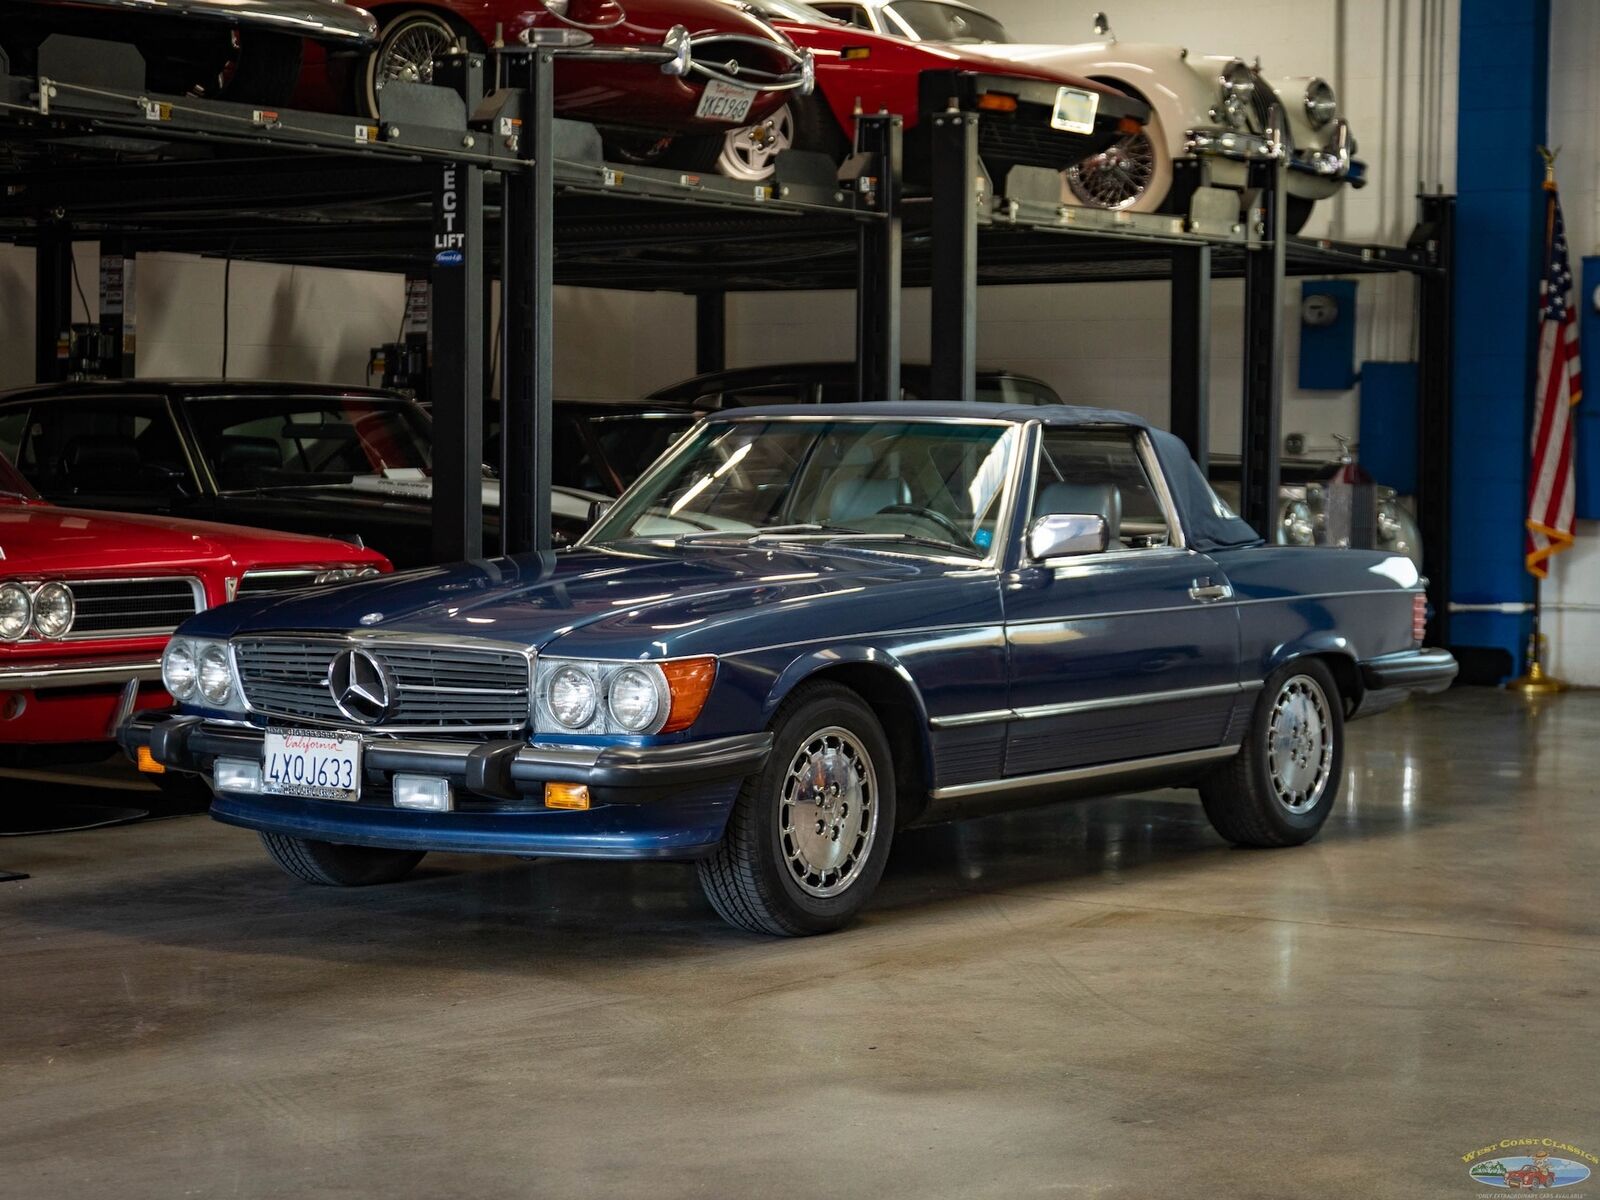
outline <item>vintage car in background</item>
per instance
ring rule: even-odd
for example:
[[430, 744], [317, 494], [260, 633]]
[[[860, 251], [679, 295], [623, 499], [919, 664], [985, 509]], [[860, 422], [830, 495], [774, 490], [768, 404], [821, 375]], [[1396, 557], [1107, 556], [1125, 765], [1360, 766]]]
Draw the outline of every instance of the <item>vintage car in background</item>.
[[171, 703], [161, 683], [160, 658], [172, 629], [195, 613], [238, 597], [306, 588], [390, 571], [382, 555], [346, 543], [187, 521], [102, 514], [45, 503], [4, 458], [0, 456], [0, 766], [55, 761], [87, 749], [104, 757], [119, 725], [130, 712]]
[[481, 52], [497, 44], [518, 45], [536, 33], [565, 35], [569, 43], [560, 51], [555, 78], [556, 111], [561, 116], [599, 125], [615, 148], [645, 152], [666, 134], [703, 134], [769, 115], [791, 96], [810, 93], [812, 80], [810, 57], [756, 14], [712, 0], [543, 0], [533, 4], [512, 0], [403, 0], [369, 6], [381, 25], [380, 41], [349, 78], [308, 68], [303, 95], [352, 90], [360, 112], [377, 116], [383, 87], [392, 80], [432, 83], [436, 58], [459, 44]]
[[965, 48], [919, 45], [853, 28], [798, 0], [755, 0], [747, 5], [815, 56], [816, 94], [809, 98], [795, 96], [766, 118], [714, 136], [679, 139], [665, 151], [668, 162], [753, 182], [772, 177], [776, 155], [790, 148], [821, 153], [840, 163], [850, 154], [855, 136], [855, 113], [886, 111], [904, 116], [906, 175], [913, 183], [926, 181], [928, 132], [918, 117], [935, 93], [939, 109], [952, 99], [964, 108], [980, 107], [987, 115], [980, 127], [980, 156], [998, 189], [1014, 164], [1062, 169], [1137, 132], [1148, 114], [1147, 104], [1059, 67], [1006, 62]]
[[[705, 373], [652, 391], [648, 401], [710, 410], [734, 406], [852, 402], [858, 399], [854, 362], [811, 362], [774, 364]], [[976, 373], [976, 399], [981, 402], [1013, 405], [1062, 403], [1058, 395], [1047, 383], [1033, 376], [1001, 369], [981, 368]], [[900, 400], [932, 399], [931, 369], [925, 364], [902, 364]]]
[[132, 44], [146, 61], [148, 87], [156, 92], [213, 96], [245, 102], [287, 103], [298, 84], [304, 48], [309, 44], [318, 58], [365, 52], [377, 39], [377, 23], [365, 9], [335, 0], [0, 0], [0, 45], [15, 72], [35, 73], [39, 44], [54, 33]]
[[1288, 155], [1286, 221], [1290, 234], [1301, 231], [1317, 201], [1334, 195], [1342, 186], [1362, 187], [1366, 173], [1331, 84], [1319, 77], [1268, 77], [1243, 57], [1191, 56], [1187, 49], [1169, 44], [1119, 42], [1102, 15], [1096, 21], [1097, 42], [1069, 45], [1013, 43], [1000, 22], [980, 10], [953, 0], [819, 0], [817, 7], [828, 14], [876, 32], [940, 44], [981, 45], [982, 53], [1031, 67], [1054, 67], [1109, 84], [1150, 104], [1149, 122], [1104, 151], [1068, 168], [1063, 175], [1064, 202], [1112, 210], [1186, 212], [1195, 186], [1244, 187], [1248, 161], [1269, 155], [1268, 113], [1275, 100], [1283, 107]]
[[1316, 835], [1340, 792], [1345, 720], [1450, 683], [1457, 667], [1447, 651], [1421, 648], [1424, 599], [1415, 567], [1402, 555], [1268, 546], [1219, 503], [1178, 439], [1124, 413], [1074, 408], [886, 403], [731, 410], [704, 418], [571, 550], [435, 568], [304, 597], [256, 597], [186, 621], [166, 654], [175, 710], [132, 716], [119, 738], [128, 752], [211, 781], [216, 819], [256, 831], [281, 868], [308, 883], [351, 885], [400, 880], [431, 850], [606, 858], [695, 860], [709, 902], [735, 926], [790, 936], [837, 929], [862, 907], [878, 882], [895, 832], [907, 825], [1121, 789], [1195, 785], [1217, 831], [1243, 846], [1292, 846]]
[[[77, 507], [168, 515], [359, 540], [403, 568], [431, 563], [432, 424], [427, 412], [410, 399], [379, 390], [312, 384], [238, 381], [142, 379], [43, 385], [0, 394], [0, 449], [45, 498]], [[603, 497], [562, 488], [553, 495], [553, 524], [559, 545], [576, 538], [589, 525], [591, 504]], [[496, 545], [500, 484], [485, 467], [485, 545]]]

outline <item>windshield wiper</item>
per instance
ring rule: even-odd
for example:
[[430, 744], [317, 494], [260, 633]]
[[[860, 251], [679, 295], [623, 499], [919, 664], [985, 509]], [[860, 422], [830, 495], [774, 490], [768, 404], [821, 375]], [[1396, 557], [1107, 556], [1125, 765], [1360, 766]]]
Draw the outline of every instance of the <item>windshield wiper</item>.
[[903, 532], [858, 532], [852, 531], [847, 537], [833, 537], [828, 540], [865, 542], [870, 541], [891, 541], [927, 547], [943, 553], [953, 553], [967, 557], [982, 558], [982, 553], [975, 549], [963, 547], [953, 543], [922, 535]]

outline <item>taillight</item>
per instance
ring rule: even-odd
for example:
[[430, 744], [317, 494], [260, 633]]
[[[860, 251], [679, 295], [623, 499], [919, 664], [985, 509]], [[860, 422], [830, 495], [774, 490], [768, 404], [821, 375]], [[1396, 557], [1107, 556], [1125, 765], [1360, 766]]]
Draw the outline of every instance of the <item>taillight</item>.
[[1419, 645], [1425, 640], [1427, 624], [1427, 597], [1425, 593], [1419, 592], [1413, 595], [1412, 633], [1414, 642]]

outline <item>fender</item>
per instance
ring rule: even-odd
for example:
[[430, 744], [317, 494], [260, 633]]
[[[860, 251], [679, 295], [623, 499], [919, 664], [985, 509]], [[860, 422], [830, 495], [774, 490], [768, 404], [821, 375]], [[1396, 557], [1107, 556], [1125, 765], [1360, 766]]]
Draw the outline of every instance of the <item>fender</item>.
[[1264, 665], [1263, 678], [1293, 659], [1311, 656], [1324, 656], [1335, 655], [1347, 659], [1354, 668], [1357, 658], [1348, 638], [1328, 630], [1310, 630], [1293, 639], [1274, 648], [1268, 655]]

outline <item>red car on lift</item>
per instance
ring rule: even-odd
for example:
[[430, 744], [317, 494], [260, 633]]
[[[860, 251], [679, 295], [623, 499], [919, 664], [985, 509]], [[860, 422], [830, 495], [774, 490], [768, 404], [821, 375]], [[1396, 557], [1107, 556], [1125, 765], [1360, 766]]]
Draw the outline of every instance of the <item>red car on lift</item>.
[[[173, 627], [198, 611], [241, 597], [376, 575], [393, 569], [378, 552], [334, 540], [158, 517], [124, 516], [60, 507], [44, 502], [4, 457], [0, 455], [0, 766], [71, 759], [85, 743], [108, 743], [117, 725], [132, 711], [171, 704], [161, 683], [160, 660]], [[193, 667], [204, 679], [205, 663]]]
[[362, 114], [377, 115], [382, 87], [390, 81], [432, 82], [436, 58], [460, 43], [479, 52], [496, 45], [526, 43], [535, 32], [566, 38], [554, 76], [557, 115], [598, 125], [613, 149], [648, 148], [664, 135], [718, 131], [771, 115], [792, 92], [809, 93], [812, 85], [811, 60], [783, 34], [749, 10], [711, 0], [402, 0], [369, 6], [380, 25], [379, 41], [356, 64], [353, 79], [340, 77], [335, 63], [314, 63], [302, 78], [300, 100], [323, 107], [338, 103], [340, 90], [350, 89]]
[[914, 181], [926, 178], [928, 133], [919, 120], [920, 112], [953, 104], [965, 111], [980, 111], [979, 153], [998, 191], [1012, 165], [1061, 170], [1100, 152], [1142, 127], [1149, 117], [1148, 106], [1113, 87], [1049, 67], [1005, 61], [984, 55], [980, 47], [929, 44], [878, 34], [833, 18], [798, 0], [749, 0], [749, 6], [814, 56], [816, 83], [814, 96], [792, 96], [768, 118], [721, 134], [682, 139], [671, 153], [681, 164], [755, 182], [772, 176], [776, 154], [790, 148], [823, 152], [839, 163], [852, 149], [856, 113], [887, 111], [904, 117], [906, 171]]

